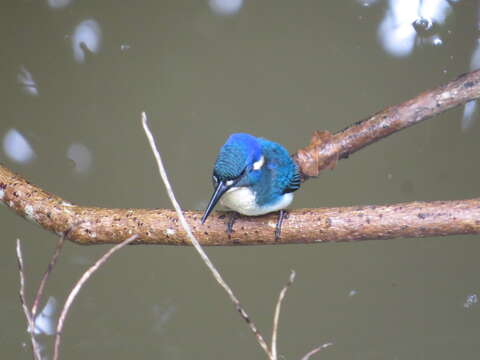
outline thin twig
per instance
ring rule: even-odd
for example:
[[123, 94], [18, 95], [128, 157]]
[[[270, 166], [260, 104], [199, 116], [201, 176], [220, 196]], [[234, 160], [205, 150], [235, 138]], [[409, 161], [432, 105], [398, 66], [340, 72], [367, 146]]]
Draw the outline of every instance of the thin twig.
[[121, 249], [121, 248], [137, 239], [138, 235], [135, 234], [127, 239], [121, 243], [113, 247], [108, 251], [100, 258], [87, 270], [83, 274], [72, 289], [68, 296], [58, 320], [55, 339], [53, 360], [58, 360], [61, 337], [64, 324], [67, 314], [72, 304], [78, 293], [89, 278], [117, 251]]
[[35, 338], [35, 331], [34, 318], [31, 313], [26, 302], [25, 291], [25, 283], [24, 266], [22, 253], [21, 248], [20, 239], [17, 239], [16, 246], [16, 252], [19, 272], [20, 278], [20, 288], [19, 292], [21, 304], [28, 323], [28, 333], [29, 331], [32, 346], [34, 359], [41, 360], [41, 353], [40, 348]]
[[333, 345], [333, 343], [326, 343], [320, 346], [315, 348], [306, 354], [302, 359], [303, 360], [309, 360], [310, 357], [316, 353], [328, 347]]
[[59, 239], [56, 246], [54, 253], [48, 266], [42, 278], [35, 298], [32, 307], [32, 317], [35, 319], [39, 304], [41, 300], [45, 286], [49, 276], [53, 269], [57, 261], [63, 247], [64, 242], [65, 238], [65, 233]]
[[292, 270], [289, 277], [288, 281], [282, 289], [279, 295], [275, 310], [272, 331], [272, 337], [271, 350], [273, 358], [277, 360], [277, 343], [278, 325], [281, 308], [282, 303], [288, 289], [293, 282], [296, 274], [294, 270]]
[[142, 124], [146, 135], [157, 163], [159, 172], [165, 186], [168, 195], [175, 209], [181, 224], [187, 235], [190, 240], [204, 262], [209, 269], [216, 280], [223, 288], [227, 293], [242, 317], [245, 320], [256, 337], [259, 344], [271, 360], [276, 360], [269, 349], [266, 342], [254, 323], [243, 308], [238, 299], [234, 294], [232, 290], [224, 280], [219, 272], [213, 264], [193, 234], [184, 216], [181, 208], [175, 197], [159, 152], [152, 134], [148, 126], [145, 112], [142, 112]]

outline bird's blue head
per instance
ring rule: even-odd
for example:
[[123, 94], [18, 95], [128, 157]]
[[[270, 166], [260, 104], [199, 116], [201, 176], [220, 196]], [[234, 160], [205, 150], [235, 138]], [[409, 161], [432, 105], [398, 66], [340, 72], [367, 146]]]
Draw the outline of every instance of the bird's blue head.
[[253, 168], [253, 164], [261, 159], [262, 155], [262, 151], [261, 146], [257, 138], [251, 135], [242, 133], [237, 133], [230, 136], [220, 150], [213, 171], [214, 182], [223, 181], [227, 182], [233, 180], [240, 179], [242, 174], [246, 175], [246, 173]]
[[214, 193], [201, 220], [203, 224], [206, 219], [224, 193], [232, 187], [250, 186], [260, 179], [260, 169], [264, 160], [262, 152], [261, 140], [251, 135], [243, 133], [237, 133], [231, 135], [221, 148], [217, 157], [213, 172], [213, 181], [215, 189]]

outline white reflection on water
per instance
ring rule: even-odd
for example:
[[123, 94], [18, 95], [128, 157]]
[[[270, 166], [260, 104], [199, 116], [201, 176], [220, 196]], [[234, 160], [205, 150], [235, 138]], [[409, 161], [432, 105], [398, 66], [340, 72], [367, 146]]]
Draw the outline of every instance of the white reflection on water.
[[476, 119], [477, 101], [473, 100], [465, 104], [461, 123], [461, 127], [462, 131], [466, 131], [471, 128], [474, 124]]
[[49, 7], [56, 9], [63, 8], [71, 4], [72, 2], [72, 0], [47, 0], [47, 3]]
[[469, 308], [478, 303], [478, 298], [477, 294], [472, 294], [467, 296], [466, 300], [463, 305], [465, 309], [466, 308]]
[[92, 161], [92, 155], [90, 150], [83, 144], [74, 143], [69, 146], [67, 153], [67, 158], [73, 161], [75, 166], [74, 168], [76, 172], [80, 173], [84, 173], [88, 171], [91, 167]]
[[17, 130], [13, 128], [7, 131], [3, 139], [3, 148], [6, 155], [13, 161], [20, 163], [28, 163], [34, 158], [35, 154], [32, 147], [29, 143], [27, 139]]
[[401, 57], [409, 55], [412, 51], [419, 33], [424, 33], [425, 43], [429, 43], [436, 46], [440, 45], [444, 42], [438, 34], [431, 34], [427, 36], [434, 27], [435, 24], [442, 25], [445, 21], [451, 10], [451, 6], [448, 0], [389, 0], [386, 14], [378, 29], [378, 35], [381, 43], [386, 52], [393, 56]]
[[368, 7], [378, 2], [378, 0], [357, 0], [357, 2], [361, 5], [365, 7]]
[[92, 19], [88, 19], [81, 22], [75, 29], [72, 38], [72, 44], [74, 55], [74, 59], [79, 63], [84, 63], [85, 59], [86, 53], [97, 53], [100, 48], [102, 38], [102, 34], [101, 29], [99, 25], [96, 21]]
[[41, 313], [36, 316], [34, 323], [34, 333], [37, 335], [41, 334], [50, 335], [54, 335], [56, 331], [56, 320], [54, 316], [57, 309], [57, 301], [54, 297], [50, 296]]
[[358, 291], [354, 289], [350, 290], [350, 291], [348, 295], [350, 297], [352, 297], [358, 294]]
[[213, 12], [219, 15], [232, 15], [236, 13], [240, 10], [243, 5], [243, 0], [209, 0], [208, 4]]
[[443, 45], [443, 41], [441, 37], [439, 35], [435, 35], [431, 37], [431, 44], [435, 46], [438, 46]]
[[161, 334], [165, 332], [166, 326], [176, 312], [176, 306], [170, 304], [164, 305], [154, 304], [152, 310], [153, 326], [153, 330], [157, 333]]
[[39, 92], [38, 87], [30, 71], [27, 70], [25, 66], [22, 65], [18, 74], [17, 75], [17, 81], [21, 86], [23, 90], [26, 94], [34, 96], [38, 96]]
[[[470, 129], [474, 124], [476, 119], [477, 109], [477, 101], [469, 101], [464, 107], [464, 109], [461, 123], [461, 127], [462, 131], [466, 131]], [[480, 39], [477, 39], [470, 61], [470, 70], [475, 70], [480, 68]]]

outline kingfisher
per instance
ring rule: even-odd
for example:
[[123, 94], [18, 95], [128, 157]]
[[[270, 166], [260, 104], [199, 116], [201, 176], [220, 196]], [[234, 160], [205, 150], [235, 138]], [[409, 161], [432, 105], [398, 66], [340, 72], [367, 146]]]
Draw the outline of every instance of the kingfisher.
[[[280, 237], [281, 226], [285, 213], [284, 209], [290, 205], [293, 199], [293, 193], [301, 186], [301, 175], [297, 165], [283, 146], [270, 140], [244, 133], [236, 133], [231, 135], [220, 149], [214, 167], [212, 176], [214, 191], [201, 220], [202, 225], [219, 201], [224, 206], [238, 213], [249, 216], [257, 216], [273, 212], [280, 211], [275, 234], [276, 239]], [[230, 234], [232, 230], [233, 221], [226, 230]]]

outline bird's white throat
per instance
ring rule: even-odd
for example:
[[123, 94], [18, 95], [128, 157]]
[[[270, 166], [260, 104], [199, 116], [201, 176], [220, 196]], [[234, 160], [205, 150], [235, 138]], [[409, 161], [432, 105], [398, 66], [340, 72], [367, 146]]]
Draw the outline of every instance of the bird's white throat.
[[220, 201], [222, 205], [241, 214], [249, 216], [255, 216], [277, 211], [288, 207], [293, 200], [293, 193], [287, 193], [281, 196], [276, 202], [266, 205], [261, 206], [257, 204], [255, 200], [256, 198], [255, 192], [246, 187], [232, 187], [225, 193], [223, 195]]

